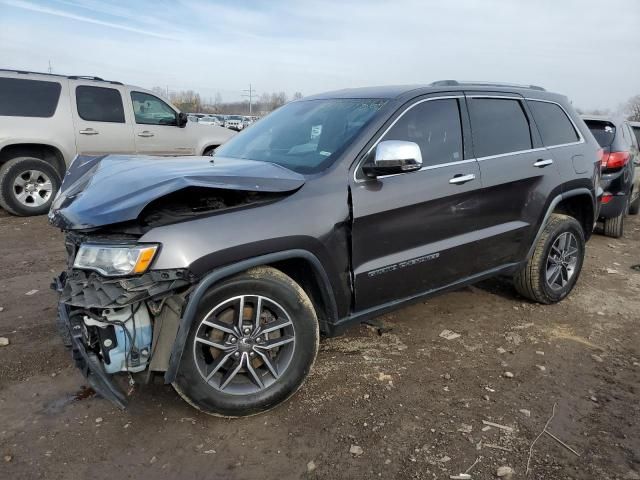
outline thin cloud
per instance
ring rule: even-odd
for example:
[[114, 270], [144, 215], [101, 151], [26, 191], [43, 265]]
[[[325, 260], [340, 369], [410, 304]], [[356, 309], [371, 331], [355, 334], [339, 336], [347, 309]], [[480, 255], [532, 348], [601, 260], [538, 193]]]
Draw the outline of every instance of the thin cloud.
[[117, 23], [95, 19], [93, 18], [75, 14], [65, 11], [35, 4], [22, 0], [0, 0], [0, 3], [13, 7], [34, 12], [46, 14], [59, 17], [102, 26], [115, 29], [126, 31], [142, 35], [158, 38], [172, 40], [176, 40], [176, 37], [171, 36], [147, 30], [137, 28]]

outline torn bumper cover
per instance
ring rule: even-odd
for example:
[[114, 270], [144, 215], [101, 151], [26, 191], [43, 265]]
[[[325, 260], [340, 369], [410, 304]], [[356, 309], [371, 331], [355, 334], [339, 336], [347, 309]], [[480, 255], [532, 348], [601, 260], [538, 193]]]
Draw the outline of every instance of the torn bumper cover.
[[58, 327], [66, 345], [70, 347], [75, 363], [95, 391], [121, 408], [127, 407], [126, 395], [118, 385], [116, 373], [136, 373], [167, 370], [185, 300], [195, 279], [187, 270], [152, 271], [135, 277], [107, 278], [94, 272], [71, 269], [55, 278], [51, 287], [59, 293], [58, 316]]
[[71, 341], [72, 354], [76, 367], [78, 367], [89, 383], [92, 388], [101, 396], [123, 409], [127, 406], [126, 394], [118, 387], [111, 376], [107, 374], [96, 354], [88, 352], [84, 344], [82, 318], [78, 316], [70, 317], [68, 309], [66, 305], [59, 303], [58, 310], [61, 326], [68, 329]]

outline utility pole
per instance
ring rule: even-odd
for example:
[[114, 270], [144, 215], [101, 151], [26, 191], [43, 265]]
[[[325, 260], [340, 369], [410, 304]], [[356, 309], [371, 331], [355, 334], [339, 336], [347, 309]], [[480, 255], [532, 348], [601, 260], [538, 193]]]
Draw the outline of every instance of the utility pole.
[[49, 59], [48, 64], [48, 73], [51, 74], [52, 72], [51, 62]]
[[252, 115], [252, 100], [256, 93], [251, 84], [249, 84], [249, 88], [248, 90], [246, 89], [242, 91], [247, 93], [242, 94], [242, 97], [248, 97], [249, 99], [249, 115]]

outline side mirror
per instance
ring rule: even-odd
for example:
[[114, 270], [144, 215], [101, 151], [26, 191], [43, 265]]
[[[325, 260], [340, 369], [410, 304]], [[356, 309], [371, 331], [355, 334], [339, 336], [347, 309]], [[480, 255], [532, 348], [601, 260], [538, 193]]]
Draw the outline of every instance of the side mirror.
[[376, 177], [382, 175], [390, 175], [402, 173], [406, 173], [422, 169], [422, 157], [419, 145], [413, 142], [396, 140], [388, 140], [386, 141], [381, 141], [376, 147], [373, 161], [366, 162], [363, 166], [363, 172], [370, 177]]
[[185, 127], [188, 121], [188, 116], [186, 113], [180, 112], [179, 114], [178, 112], [177, 122], [177, 126], [181, 128]]

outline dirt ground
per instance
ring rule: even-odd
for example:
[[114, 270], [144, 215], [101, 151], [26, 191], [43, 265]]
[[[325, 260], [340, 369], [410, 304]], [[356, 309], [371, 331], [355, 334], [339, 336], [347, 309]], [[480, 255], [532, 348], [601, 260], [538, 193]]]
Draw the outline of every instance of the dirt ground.
[[[49, 286], [53, 274], [64, 267], [62, 234], [47, 225], [46, 218], [14, 218], [0, 212], [0, 337], [7, 337], [11, 344], [0, 347], [0, 456], [0, 478], [21, 479], [48, 478], [83, 479], [141, 478], [238, 479], [333, 479], [338, 478], [445, 479], [470, 469], [473, 480], [495, 478], [498, 467], [508, 466], [515, 470], [514, 478], [555, 479], [640, 479], [640, 272], [629, 267], [640, 262], [640, 218], [630, 218], [624, 239], [614, 240], [597, 235], [589, 242], [585, 267], [576, 289], [566, 301], [549, 307], [531, 304], [518, 297], [509, 285], [496, 280], [438, 297], [380, 318], [389, 331], [380, 335], [375, 327], [354, 327], [344, 336], [323, 341], [311, 378], [291, 400], [267, 414], [239, 420], [220, 419], [200, 414], [180, 399], [171, 387], [160, 383], [136, 387], [126, 412], [83, 390], [84, 379], [74, 367], [55, 330], [56, 298]], [[532, 451], [528, 478], [526, 472], [530, 449], [557, 404], [547, 430], [577, 453], [579, 457], [548, 435], [541, 435]], [[461, 335], [450, 341], [438, 335], [446, 328]], [[483, 420], [499, 424], [506, 428], [484, 425]]]

